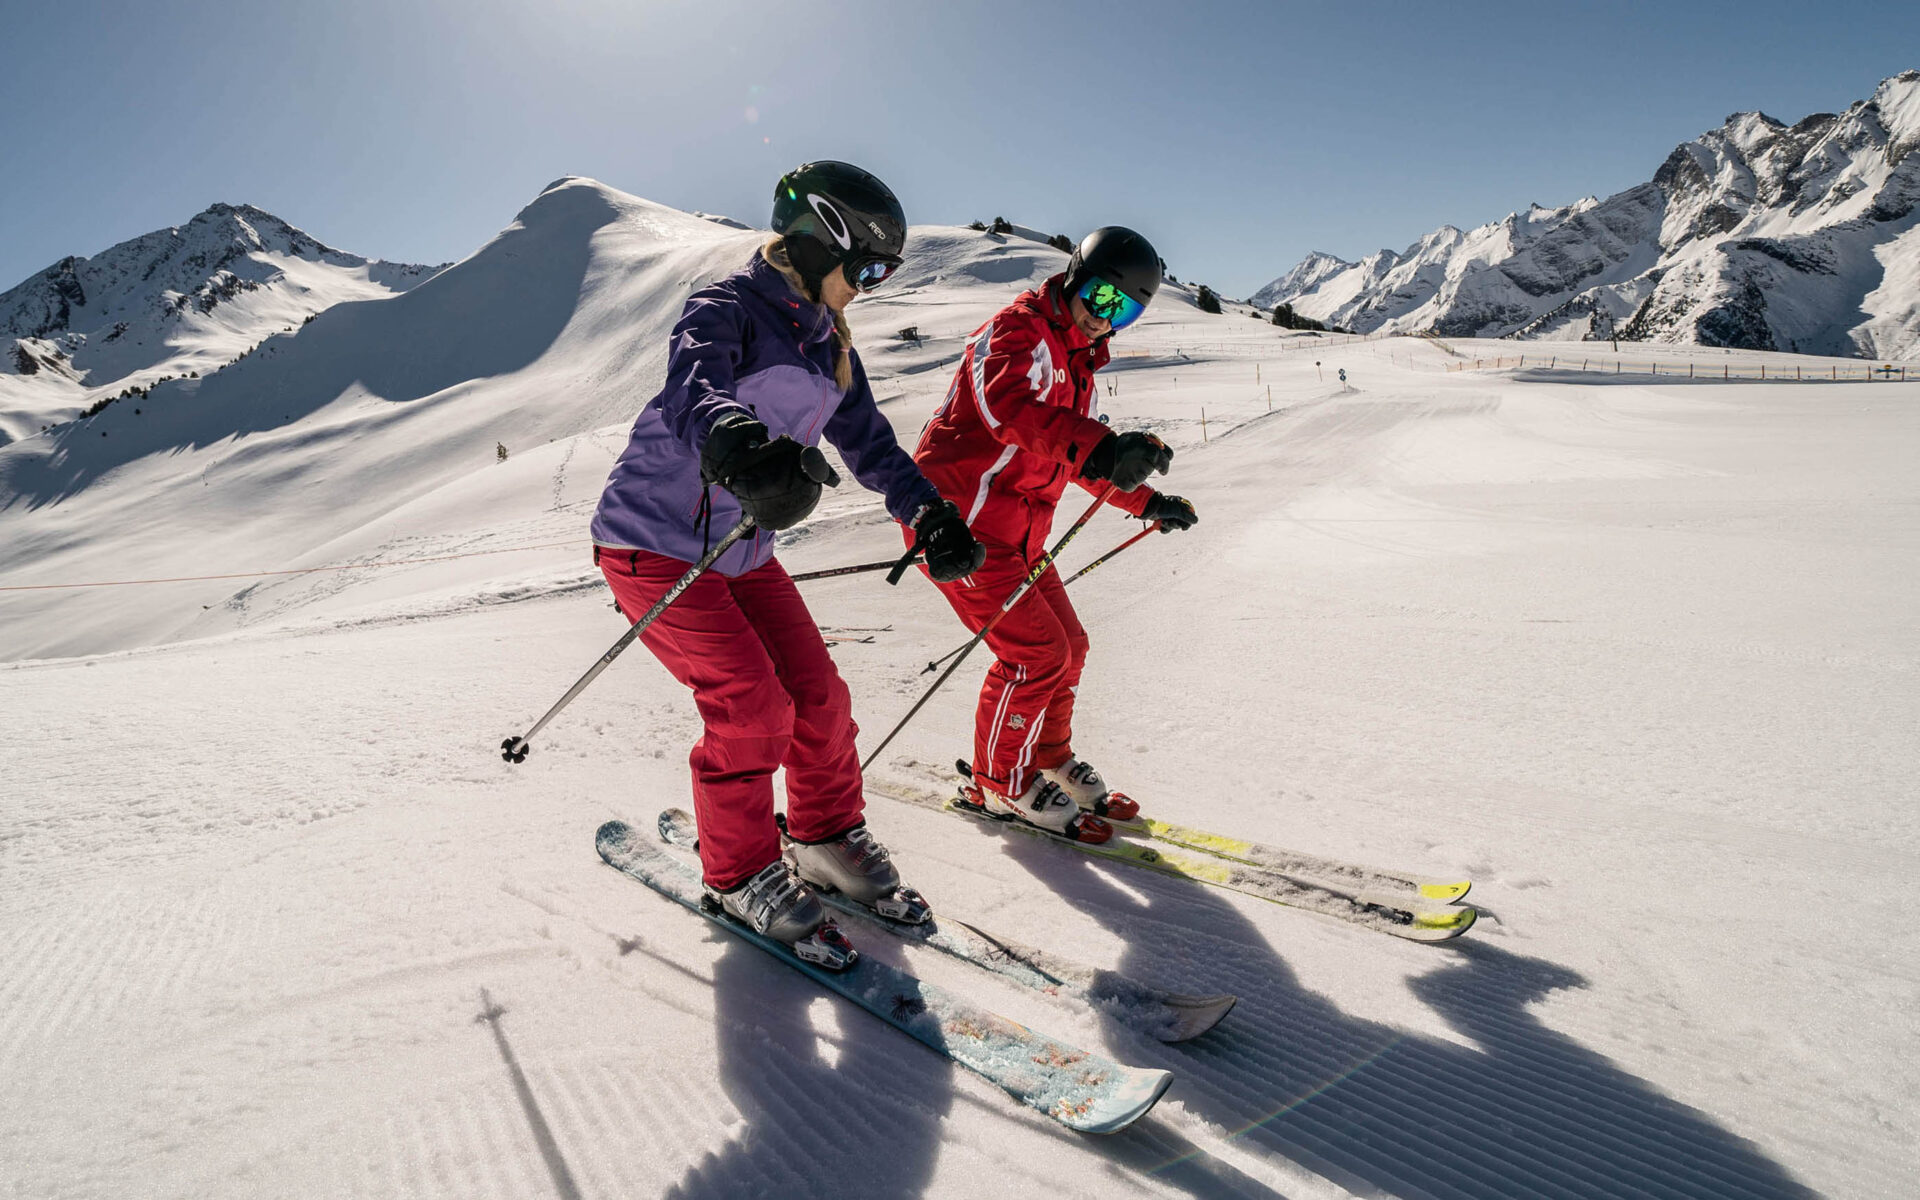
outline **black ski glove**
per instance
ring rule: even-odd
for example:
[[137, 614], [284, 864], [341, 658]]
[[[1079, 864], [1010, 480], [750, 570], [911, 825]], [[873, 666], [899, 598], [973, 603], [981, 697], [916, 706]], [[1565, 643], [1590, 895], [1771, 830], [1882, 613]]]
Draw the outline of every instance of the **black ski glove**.
[[985, 564], [986, 548], [974, 538], [955, 504], [947, 499], [923, 507], [911, 527], [916, 535], [916, 547], [924, 549], [929, 576], [937, 582], [949, 582], [972, 574]]
[[1162, 533], [1187, 530], [1197, 523], [1197, 514], [1191, 502], [1183, 498], [1156, 492], [1150, 500], [1140, 516], [1147, 520], [1160, 522]]
[[754, 416], [744, 411], [734, 411], [721, 416], [710, 426], [701, 451], [701, 476], [704, 483], [725, 485], [742, 462], [745, 453], [771, 441], [768, 427]]
[[1111, 481], [1119, 491], [1131, 492], [1143, 484], [1154, 471], [1165, 475], [1170, 467], [1173, 452], [1155, 435], [1139, 431], [1107, 435], [1088, 455], [1080, 475], [1091, 481]]
[[735, 496], [744, 511], [761, 528], [781, 531], [797, 524], [811, 513], [819, 501], [822, 485], [837, 486], [838, 478], [817, 448], [805, 446], [785, 435], [768, 442], [766, 425], [744, 413], [726, 415], [711, 426], [702, 453], [702, 479], [709, 483], [718, 483]]

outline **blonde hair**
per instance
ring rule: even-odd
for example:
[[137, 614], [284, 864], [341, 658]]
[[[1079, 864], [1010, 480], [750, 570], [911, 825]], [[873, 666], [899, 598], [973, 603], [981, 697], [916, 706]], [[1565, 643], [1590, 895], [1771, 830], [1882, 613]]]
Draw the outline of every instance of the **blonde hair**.
[[[789, 282], [796, 292], [816, 303], [820, 303], [819, 297], [806, 284], [799, 272], [792, 264], [781, 236], [775, 236], [759, 249], [760, 256]], [[842, 312], [832, 311], [836, 352], [833, 372], [836, 385], [845, 393], [853, 384], [851, 354], [853, 342], [850, 329]]]

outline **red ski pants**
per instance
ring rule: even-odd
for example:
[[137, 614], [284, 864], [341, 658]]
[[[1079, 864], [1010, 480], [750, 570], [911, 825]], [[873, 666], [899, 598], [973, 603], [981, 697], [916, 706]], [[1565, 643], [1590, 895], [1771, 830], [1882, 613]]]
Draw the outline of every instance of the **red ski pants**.
[[[1051, 565], [984, 640], [997, 659], [988, 672], [977, 704], [973, 769], [976, 780], [1014, 798], [1023, 795], [1037, 769], [1057, 767], [1071, 758], [1072, 718], [1076, 691], [1090, 642], [1068, 599], [1058, 571]], [[984, 567], [962, 580], [937, 585], [969, 630], [977, 633], [1001, 608], [1031, 570], [1033, 564], [1015, 547], [982, 539], [988, 553]]]
[[[706, 729], [689, 754], [704, 880], [715, 888], [729, 888], [747, 880], [781, 855], [775, 820], [772, 772], [785, 766], [789, 831], [797, 838], [816, 842], [836, 836], [862, 821], [864, 802], [850, 695], [809, 612], [787, 572], [776, 560], [735, 578], [707, 571], [643, 632], [640, 639], [678, 680], [692, 690]], [[692, 565], [645, 551], [596, 549], [596, 559], [628, 621], [638, 620]]]

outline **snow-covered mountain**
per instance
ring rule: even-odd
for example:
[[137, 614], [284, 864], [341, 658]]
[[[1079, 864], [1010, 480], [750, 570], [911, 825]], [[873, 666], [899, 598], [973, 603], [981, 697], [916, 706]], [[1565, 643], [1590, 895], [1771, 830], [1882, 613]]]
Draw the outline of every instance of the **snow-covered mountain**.
[[1896, 359], [1920, 355], [1920, 138], [1920, 70], [1883, 81], [1871, 97], [1838, 114], [1815, 113], [1790, 126], [1760, 113], [1736, 113], [1722, 126], [1676, 148], [1650, 181], [1600, 201], [1591, 197], [1561, 208], [1534, 207], [1469, 231], [1444, 226], [1399, 254], [1386, 249], [1350, 265], [1318, 252], [1251, 297], [1258, 304], [1290, 303], [1301, 314], [1355, 330], [1569, 339], [1606, 337]]
[[[337, 304], [216, 373], [171, 382], [0, 449], [0, 705], [12, 750], [0, 804], [0, 1194], [71, 1198], [744, 1196], [779, 1178], [784, 1200], [1043, 1193], [1065, 1200], [1392, 1196], [1899, 1196], [1920, 1173], [1912, 983], [1889, 968], [1920, 956], [1903, 893], [1920, 847], [1913, 791], [1920, 651], [1909, 612], [1920, 385], [1444, 371], [1471, 343], [1356, 342], [1197, 312], [1186, 288], [1168, 285], [1101, 374], [1100, 412], [1118, 429], [1153, 429], [1177, 452], [1167, 480], [1204, 515], [1193, 531], [1148, 539], [1071, 590], [1091, 639], [1073, 737], [1170, 823], [1473, 883], [1486, 915], [1464, 944], [1418, 947], [1301, 910], [1009, 837], [924, 809], [970, 741], [980, 660], [933, 697], [864, 775], [871, 825], [945, 919], [1156, 987], [1241, 997], [1224, 1027], [1189, 1046], [1163, 1046], [1123, 1020], [1126, 1005], [1015, 986], [863, 924], [847, 930], [862, 951], [1069, 1043], [1178, 1077], [1152, 1118], [1115, 1139], [1071, 1140], [1041, 1116], [596, 861], [594, 828], [684, 802], [700, 714], [677, 679], [636, 646], [538, 735], [530, 761], [509, 767], [495, 748], [534, 720], [626, 629], [588, 552], [588, 520], [635, 413], [662, 382], [667, 333], [691, 288], [742, 263], [763, 233], [569, 177], [548, 187], [472, 256], [401, 294]], [[907, 437], [941, 404], [966, 333], [1066, 257], [1035, 234], [917, 226], [896, 279], [848, 311], [883, 413]], [[923, 691], [922, 666], [966, 636], [947, 604], [917, 572], [891, 588], [875, 573], [803, 583], [872, 747]], [[878, 496], [847, 480], [781, 542], [794, 573], [895, 558], [902, 543]], [[1068, 550], [1071, 569], [1139, 532], [1110, 508]], [[1413, 1097], [1464, 1098], [1474, 1118], [1406, 1137]]]
[[441, 268], [368, 259], [331, 248], [303, 231], [257, 208], [216, 203], [185, 224], [133, 238], [91, 257], [68, 256], [0, 296], [0, 444], [67, 420], [101, 398], [150, 386], [157, 380], [207, 373], [233, 360], [273, 333], [283, 331], [339, 302], [385, 297], [408, 290]]
[[[765, 234], [734, 221], [672, 209], [572, 176], [552, 183], [485, 247], [403, 292], [376, 290], [280, 325], [244, 359], [195, 378], [174, 378], [80, 420], [0, 446], [0, 561], [15, 580], [174, 576], [248, 570], [268, 558], [335, 562], [390, 554], [399, 512], [414, 544], [425, 527], [457, 542], [502, 505], [519, 521], [549, 508], [556, 483], [526, 480], [539, 494], [502, 490], [496, 447], [517, 453], [560, 443], [552, 470], [577, 482], [590, 505], [635, 413], [661, 385], [669, 332], [691, 290], [740, 266]], [[882, 400], [941, 390], [958, 341], [1022, 288], [1063, 267], [1067, 257], [1036, 234], [989, 234], [961, 228], [914, 227], [907, 262], [886, 289], [852, 309], [852, 325]], [[259, 595], [207, 609], [202, 600], [151, 604], [131, 613], [106, 593], [25, 592], [3, 599], [0, 620], [58, 606], [64, 618], [40, 625], [43, 641], [16, 625], [0, 656], [70, 653], [204, 635], [260, 619]], [[577, 513], [560, 522], [573, 535], [585, 527]], [[891, 336], [912, 325], [921, 335], [911, 342]]]

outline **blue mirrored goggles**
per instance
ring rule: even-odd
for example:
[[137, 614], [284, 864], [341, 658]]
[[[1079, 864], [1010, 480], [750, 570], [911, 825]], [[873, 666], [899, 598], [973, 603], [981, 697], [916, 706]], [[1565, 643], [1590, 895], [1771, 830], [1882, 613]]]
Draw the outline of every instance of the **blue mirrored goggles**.
[[1113, 284], [1097, 276], [1093, 276], [1075, 293], [1092, 315], [1107, 320], [1115, 332], [1134, 323], [1145, 312], [1145, 306]]
[[851, 265], [844, 271], [848, 280], [858, 291], [865, 292], [873, 290], [886, 281], [901, 265], [901, 259], [867, 259], [855, 265]]

